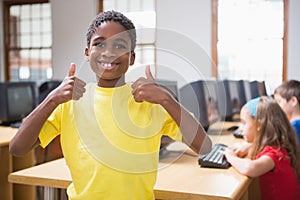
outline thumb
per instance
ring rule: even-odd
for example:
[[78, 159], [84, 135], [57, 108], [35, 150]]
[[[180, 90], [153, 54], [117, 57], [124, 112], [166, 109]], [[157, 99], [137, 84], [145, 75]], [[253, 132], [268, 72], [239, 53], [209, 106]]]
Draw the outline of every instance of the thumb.
[[75, 74], [76, 69], [76, 65], [73, 63], [71, 63], [70, 66], [68, 74], [69, 78], [70, 76], [74, 76]]
[[145, 70], [146, 78], [153, 81], [155, 80], [151, 72], [150, 67], [151, 66], [147, 65]]

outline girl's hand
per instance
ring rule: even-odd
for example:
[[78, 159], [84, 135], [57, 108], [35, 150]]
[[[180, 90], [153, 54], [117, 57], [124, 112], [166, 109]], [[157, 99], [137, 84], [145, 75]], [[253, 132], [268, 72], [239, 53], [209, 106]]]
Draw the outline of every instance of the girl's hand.
[[58, 104], [64, 103], [70, 100], [76, 100], [80, 99], [85, 91], [85, 87], [86, 83], [80, 79], [75, 76], [76, 67], [74, 63], [71, 63], [67, 78], [66, 76], [61, 84], [49, 94], [49, 98], [51, 98], [55, 104], [60, 105]]
[[234, 152], [234, 154], [238, 156], [239, 157], [244, 157], [248, 154], [250, 147], [251, 149], [252, 143], [244, 142], [238, 142], [240, 143], [235, 143], [228, 147], [230, 149]]
[[234, 151], [234, 150], [229, 147], [227, 147], [223, 153], [223, 154], [226, 158], [228, 162], [232, 164], [231, 161], [232, 163], [232, 159], [237, 158], [238, 158], [238, 156]]
[[142, 77], [135, 81], [132, 85], [132, 93], [136, 102], [141, 102], [146, 101], [152, 103], [159, 104], [163, 104], [165, 100], [166, 101], [167, 101], [171, 98], [172, 98], [168, 91], [161, 87], [156, 83], [154, 78], [150, 70], [150, 66], [146, 66], [145, 75], [146, 73], [146, 78]]

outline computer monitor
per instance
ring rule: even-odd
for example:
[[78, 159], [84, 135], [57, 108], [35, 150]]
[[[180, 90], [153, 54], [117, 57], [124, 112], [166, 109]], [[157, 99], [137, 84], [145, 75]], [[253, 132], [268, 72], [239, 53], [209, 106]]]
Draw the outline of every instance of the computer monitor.
[[205, 92], [204, 86], [205, 88], [205, 82], [201, 80], [199, 80], [187, 84], [180, 88], [179, 91], [179, 102], [189, 111], [194, 114], [194, 115], [199, 121], [205, 130], [208, 130], [210, 124], [208, 118], [207, 112], [205, 94], [204, 96]]
[[257, 81], [252, 81], [250, 82], [250, 86], [251, 94], [252, 98], [255, 98], [260, 96], [260, 94], [258, 86]]
[[15, 122], [21, 122], [23, 118], [27, 116], [37, 105], [37, 87], [35, 82], [1, 82], [0, 85], [0, 125], [9, 125]]
[[245, 93], [246, 101], [247, 102], [252, 99], [254, 98], [251, 91], [250, 81], [246, 80], [243, 80], [244, 89]]
[[266, 86], [265, 81], [257, 81], [258, 88], [260, 96], [267, 96]]
[[219, 109], [220, 105], [218, 94], [218, 85], [216, 80], [205, 80], [204, 83], [204, 92], [206, 104], [207, 116], [209, 123], [209, 125], [221, 120], [221, 114]]
[[157, 79], [155, 79], [156, 83], [163, 87], [167, 90], [173, 95], [176, 100], [178, 100], [178, 88], [177, 81], [173, 80]]
[[47, 96], [51, 91], [60, 85], [62, 81], [58, 80], [51, 80], [49, 81], [43, 82], [38, 88], [38, 94], [39, 92], [38, 99], [38, 103], [41, 103]]
[[240, 113], [241, 108], [246, 102], [245, 91], [243, 86], [243, 82], [238, 80], [224, 80], [218, 82], [220, 88], [224, 87], [224, 91], [220, 91], [219, 93], [219, 97], [221, 101], [225, 101], [225, 108], [221, 109], [222, 110], [221, 114], [222, 114], [225, 121], [230, 121], [234, 120], [235, 115]]
[[245, 104], [247, 103], [247, 99], [246, 92], [244, 84], [244, 80], [237, 80], [236, 82], [238, 90], [239, 98], [240, 108]]

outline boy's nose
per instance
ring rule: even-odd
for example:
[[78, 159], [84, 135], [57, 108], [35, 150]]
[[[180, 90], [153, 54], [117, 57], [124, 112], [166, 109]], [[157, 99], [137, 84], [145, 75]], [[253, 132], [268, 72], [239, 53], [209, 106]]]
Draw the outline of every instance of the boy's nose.
[[107, 47], [104, 49], [103, 50], [101, 53], [103, 56], [112, 57], [116, 56], [116, 54], [113, 49], [114, 48], [107, 46], [109, 47]]

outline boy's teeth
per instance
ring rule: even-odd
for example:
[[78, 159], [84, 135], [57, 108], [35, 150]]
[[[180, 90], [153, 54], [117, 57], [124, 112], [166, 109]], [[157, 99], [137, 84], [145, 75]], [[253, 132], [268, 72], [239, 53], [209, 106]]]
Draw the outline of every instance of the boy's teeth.
[[106, 68], [109, 68], [113, 65], [110, 63], [102, 63], [102, 66]]

